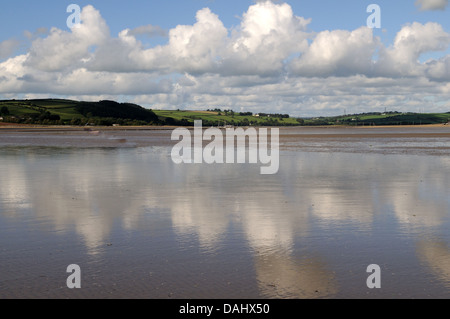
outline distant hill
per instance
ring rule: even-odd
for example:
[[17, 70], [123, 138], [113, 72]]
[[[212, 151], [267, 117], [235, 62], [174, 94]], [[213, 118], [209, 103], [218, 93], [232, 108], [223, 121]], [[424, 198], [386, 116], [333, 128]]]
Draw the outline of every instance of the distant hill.
[[96, 102], [80, 102], [75, 105], [75, 109], [81, 114], [86, 117], [90, 118], [91, 117], [105, 118], [124, 119], [137, 120], [144, 121], [148, 123], [158, 123], [159, 120], [157, 116], [153, 111], [143, 108], [139, 105], [128, 103], [118, 103], [114, 101], [108, 101], [104, 101]]
[[66, 125], [111, 125], [115, 124], [126, 125], [159, 125], [161, 122], [158, 117], [152, 110], [146, 109], [138, 105], [129, 103], [120, 103], [113, 101], [88, 102], [80, 101], [57, 99], [38, 99], [34, 100], [14, 100], [0, 101], [0, 116], [2, 116], [4, 121], [16, 123], [29, 124]]
[[266, 126], [290, 126], [299, 125], [297, 119], [281, 114], [261, 114], [261, 116], [255, 116], [251, 113], [236, 113], [232, 111], [223, 111], [219, 110], [209, 111], [177, 111], [151, 110], [132, 103], [120, 103], [113, 101], [90, 102], [58, 99], [35, 99], [33, 100], [6, 100], [0, 101], [0, 115], [4, 122], [23, 124], [66, 125], [93, 125], [110, 126], [115, 124], [122, 125], [150, 125], [193, 126], [195, 120], [202, 120], [204, 126], [222, 126], [226, 125], [245, 126], [253, 125]]
[[373, 112], [375, 113], [367, 113], [330, 117], [324, 117], [312, 119], [309, 123], [313, 125], [316, 125], [321, 122], [327, 125], [339, 125], [362, 126], [376, 126], [399, 125], [419, 125], [440, 124], [444, 124], [450, 122], [450, 113], [413, 113], [409, 112], [405, 113], [395, 112], [379, 113]]
[[132, 103], [121, 103], [106, 100], [97, 102], [90, 102], [61, 99], [36, 99], [32, 100], [6, 100], [0, 101], [0, 121], [4, 122], [22, 124], [63, 125], [72, 125], [79, 126], [90, 125], [111, 126], [115, 124], [120, 125], [155, 125], [192, 126], [195, 120], [202, 120], [203, 126], [223, 126], [227, 125], [240, 126], [300, 126], [339, 125], [360, 126], [441, 124], [450, 122], [450, 113], [401, 113], [397, 112], [377, 113], [365, 113], [340, 116], [309, 118], [297, 118], [284, 114], [277, 114], [261, 113], [255, 114], [248, 112], [241, 113], [228, 110], [217, 109], [205, 111], [171, 110], [151, 110]]

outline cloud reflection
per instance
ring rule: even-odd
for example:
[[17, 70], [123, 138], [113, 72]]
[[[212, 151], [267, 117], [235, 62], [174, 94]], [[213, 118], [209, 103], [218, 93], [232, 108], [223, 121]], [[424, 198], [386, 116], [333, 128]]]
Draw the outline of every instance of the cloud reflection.
[[423, 262], [431, 269], [432, 273], [440, 279], [440, 281], [444, 282], [447, 287], [450, 287], [450, 248], [448, 244], [439, 240], [433, 241], [428, 241], [424, 240], [419, 242], [417, 246], [417, 252], [420, 259]]
[[[196, 236], [200, 248], [207, 252], [214, 252], [221, 246], [232, 224], [239, 229], [252, 252], [257, 283], [262, 295], [275, 298], [310, 298], [330, 296], [338, 292], [336, 280], [324, 256], [313, 250], [300, 254], [296, 248], [303, 238], [315, 237], [320, 241], [321, 234], [313, 233], [312, 226], [316, 222], [329, 228], [352, 222], [367, 232], [372, 228], [376, 215], [391, 209], [405, 232], [412, 226], [426, 228], [440, 226], [448, 215], [449, 201], [444, 190], [450, 189], [450, 183], [441, 169], [449, 171], [449, 163], [437, 157], [390, 157], [373, 155], [362, 158], [353, 154], [321, 154], [317, 153], [283, 154], [280, 173], [274, 176], [260, 176], [258, 167], [245, 164], [216, 166], [208, 165], [175, 166], [170, 160], [169, 150], [165, 148], [140, 148], [136, 149], [46, 150], [37, 155], [31, 151], [0, 155], [2, 179], [0, 186], [0, 207], [3, 217], [14, 218], [24, 211], [38, 219], [47, 219], [51, 228], [67, 232], [73, 229], [83, 238], [88, 254], [101, 255], [102, 249], [111, 239], [113, 226], [119, 224], [122, 229], [131, 231], [146, 227], [145, 219], [157, 211], [164, 213], [171, 222], [171, 230], [178, 236]], [[418, 253], [442, 279], [448, 281], [448, 247], [432, 243], [420, 243]]]

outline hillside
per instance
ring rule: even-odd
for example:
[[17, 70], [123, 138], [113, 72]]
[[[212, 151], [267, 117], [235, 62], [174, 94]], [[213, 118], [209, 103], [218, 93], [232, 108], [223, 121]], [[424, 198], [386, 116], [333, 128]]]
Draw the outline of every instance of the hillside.
[[176, 124], [192, 125], [195, 120], [202, 120], [204, 126], [224, 126], [228, 125], [237, 126], [296, 126], [300, 124], [296, 118], [292, 118], [287, 115], [277, 114], [265, 114], [261, 116], [254, 115], [250, 113], [239, 113], [231, 111], [224, 111], [220, 110], [210, 111], [191, 111], [179, 110], [175, 111], [159, 110], [153, 111], [162, 119], [170, 123]]
[[450, 120], [450, 112], [446, 113], [410, 113], [389, 112], [385, 113], [367, 113], [330, 117], [323, 117], [312, 119], [304, 124], [309, 125], [339, 125], [362, 126], [376, 126], [399, 125], [419, 125], [442, 124], [447, 124]]
[[60, 99], [38, 99], [34, 100], [6, 100], [0, 101], [0, 121], [7, 123], [53, 125], [74, 125], [78, 126], [91, 125], [109, 126], [114, 125], [167, 125], [192, 126], [195, 120], [202, 120], [204, 126], [223, 126], [227, 125], [240, 126], [298, 126], [341, 125], [359, 126], [408, 125], [442, 124], [450, 122], [450, 113], [401, 113], [397, 112], [377, 113], [366, 113], [341, 116], [310, 118], [294, 118], [284, 114], [264, 114], [240, 113], [229, 110], [223, 110], [217, 109], [205, 111], [169, 110], [150, 110], [135, 104], [127, 103], [119, 103], [112, 101], [86, 102]]
[[0, 116], [2, 116], [4, 122], [24, 124], [63, 125], [100, 125], [109, 126], [114, 124], [127, 125], [144, 125], [161, 124], [157, 115], [152, 111], [137, 105], [128, 103], [118, 103], [113, 101], [83, 102], [70, 100], [52, 99], [42, 99], [40, 100], [16, 100], [0, 101]]
[[0, 101], [0, 115], [4, 122], [23, 124], [66, 125], [95, 125], [110, 126], [115, 124], [122, 125], [169, 125], [192, 126], [195, 120], [202, 120], [205, 126], [222, 126], [226, 125], [245, 126], [251, 125], [268, 126], [287, 126], [300, 125], [296, 118], [291, 118], [287, 115], [275, 114], [265, 114], [259, 117], [254, 116], [250, 113], [235, 113], [231, 111], [179, 111], [149, 110], [135, 104], [127, 103], [119, 103], [111, 101], [87, 102], [57, 99], [39, 99], [37, 100], [6, 100]]

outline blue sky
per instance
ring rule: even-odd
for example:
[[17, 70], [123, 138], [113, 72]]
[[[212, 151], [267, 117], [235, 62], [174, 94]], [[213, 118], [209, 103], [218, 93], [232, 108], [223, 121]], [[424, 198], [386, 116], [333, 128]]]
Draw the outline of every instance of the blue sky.
[[[81, 7], [90, 4], [97, 8], [108, 23], [113, 34], [117, 33], [125, 28], [131, 28], [148, 24], [157, 25], [168, 29], [180, 24], [191, 24], [195, 22], [195, 15], [198, 10], [207, 7], [217, 14], [227, 27], [239, 25], [239, 19], [242, 15], [255, 1], [236, 0], [175, 0], [161, 1], [133, 0], [129, 1], [115, 0], [78, 1], [74, 0], [66, 1], [44, 0], [39, 1], [21, 0], [2, 2], [2, 27], [0, 31], [0, 39], [5, 40], [13, 36], [20, 37], [24, 30], [35, 30], [41, 27], [52, 27], [65, 28], [67, 15], [66, 9], [69, 4], [77, 4]], [[444, 26], [447, 31], [450, 27], [450, 15], [448, 11], [422, 11], [410, 0], [387, 1], [383, 0], [374, 1], [346, 0], [337, 1], [333, 0], [295, 0], [287, 2], [297, 15], [313, 19], [310, 27], [316, 31], [320, 31], [328, 29], [345, 29], [350, 30], [364, 25], [369, 14], [365, 12], [368, 5], [374, 3], [380, 5], [382, 12], [382, 27], [392, 33], [398, 31], [403, 24], [415, 21], [424, 23], [430, 21], [438, 22]]]
[[[17, 0], [2, 3], [0, 42], [0, 98], [58, 96], [88, 99], [108, 97], [135, 102], [153, 108], [206, 108], [220, 106], [241, 110], [282, 111], [297, 115], [337, 114], [344, 108], [358, 112], [387, 107], [403, 110], [427, 109], [434, 112], [449, 109], [450, 53], [450, 15], [447, 0], [405, 0], [391, 1], [329, 0], [259, 1], [188, 0], [146, 1], [142, 0], [56, 1], [52, 0], [34, 1]], [[86, 42], [66, 26], [67, 6], [72, 3], [87, 9], [83, 17], [99, 29]], [[364, 30], [368, 15], [365, 8], [373, 2], [381, 7], [381, 29]], [[145, 26], [165, 31], [166, 36], [123, 35], [124, 30], [134, 30]], [[73, 78], [76, 83], [95, 81], [97, 87], [83, 91], [83, 85], [75, 90], [73, 83], [61, 79]], [[143, 88], [119, 83], [148, 82], [148, 92]], [[267, 14], [270, 18], [272, 31], [262, 31]], [[394, 40], [403, 34], [402, 42], [394, 48]], [[175, 42], [187, 42], [186, 47], [178, 47]], [[58, 46], [56, 41], [71, 44], [66, 46]], [[111, 92], [106, 88], [117, 84]], [[318, 88], [334, 88], [320, 92]], [[220, 41], [215, 42], [214, 32]], [[204, 85], [211, 85], [209, 92]], [[261, 99], [261, 92], [268, 95]], [[393, 82], [397, 88], [392, 92]]]

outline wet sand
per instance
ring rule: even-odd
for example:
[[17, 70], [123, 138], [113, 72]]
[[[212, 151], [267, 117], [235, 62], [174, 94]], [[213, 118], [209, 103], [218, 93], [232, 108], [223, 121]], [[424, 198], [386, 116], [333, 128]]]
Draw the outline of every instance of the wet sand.
[[[351, 127], [339, 126], [317, 127], [279, 127], [280, 137], [280, 148], [284, 150], [341, 151], [364, 152], [368, 151], [373, 152], [378, 151], [383, 153], [404, 151], [411, 147], [417, 151], [422, 148], [428, 153], [432, 151], [445, 151], [449, 146], [444, 143], [450, 136], [450, 125], [422, 125], [420, 126], [405, 126]], [[171, 140], [171, 133], [176, 127], [165, 126], [81, 127], [55, 126], [32, 126], [2, 125], [0, 129], [0, 145], [7, 146], [103, 147], [135, 147], [158, 146], [173, 146], [177, 142]], [[419, 146], [416, 142], [424, 144]]]
[[[450, 125], [436, 124], [432, 125], [418, 125], [388, 126], [309, 126], [287, 127], [272, 127], [280, 130], [281, 136], [288, 135], [291, 137], [296, 137], [292, 132], [301, 132], [301, 134], [307, 134], [311, 137], [325, 137], [329, 131], [329, 134], [338, 134], [343, 137], [349, 134], [355, 136], [364, 137], [368, 134], [375, 134], [379, 132], [380, 136], [385, 136], [391, 134], [407, 131], [409, 135], [414, 134], [418, 135], [427, 134], [446, 134], [450, 133]], [[94, 131], [109, 132], [132, 131], [171, 131], [179, 126], [120, 126], [116, 127], [106, 126], [91, 126], [87, 127], [73, 126], [51, 126], [4, 123], [0, 122], [0, 133], [5, 132], [53, 132], [57, 133], [72, 132], [85, 132]], [[187, 127], [189, 130], [193, 127]]]
[[[260, 176], [259, 165], [175, 165], [170, 159], [171, 127], [68, 128], [64, 127], [12, 127], [0, 129], [0, 298], [227, 298], [250, 299], [269, 298], [450, 298], [450, 222], [448, 197], [450, 166], [450, 126], [401, 127], [322, 127], [280, 128], [281, 158], [279, 175]], [[69, 290], [66, 286], [66, 266], [78, 263], [82, 270], [82, 290]], [[378, 263], [383, 271], [382, 290], [368, 290], [366, 266]]]

